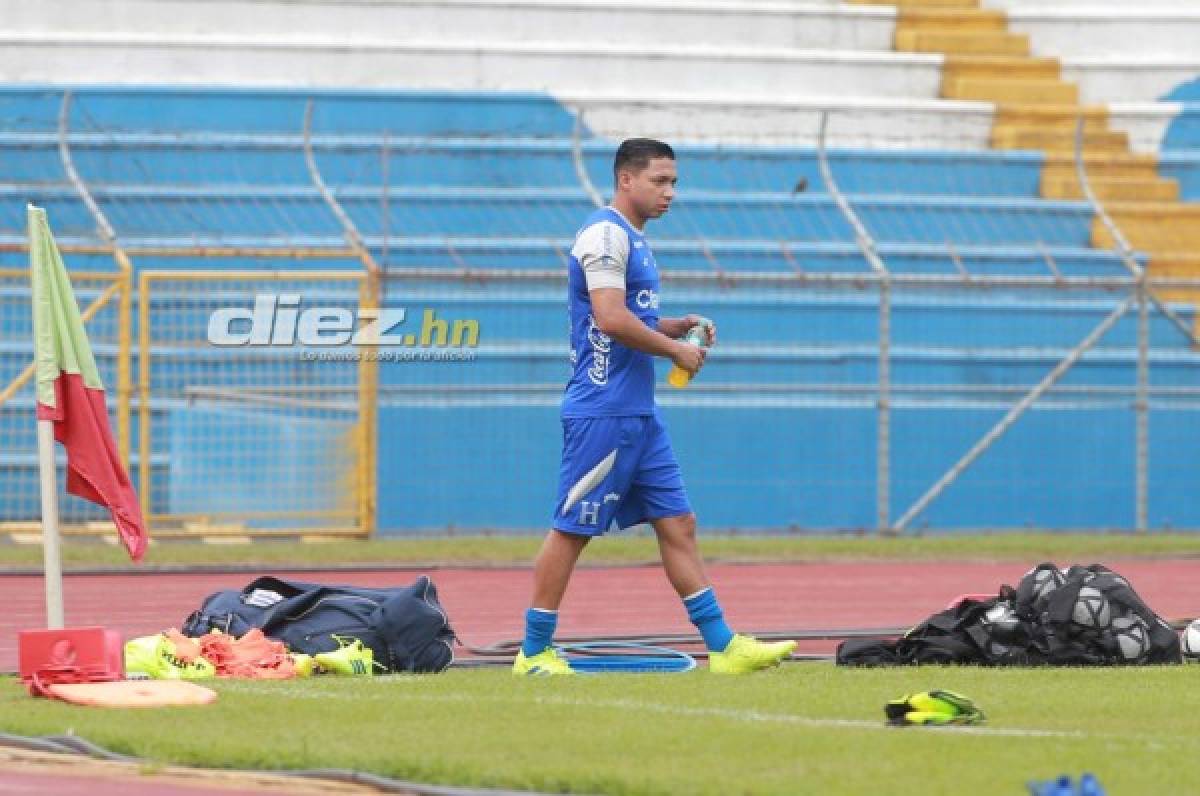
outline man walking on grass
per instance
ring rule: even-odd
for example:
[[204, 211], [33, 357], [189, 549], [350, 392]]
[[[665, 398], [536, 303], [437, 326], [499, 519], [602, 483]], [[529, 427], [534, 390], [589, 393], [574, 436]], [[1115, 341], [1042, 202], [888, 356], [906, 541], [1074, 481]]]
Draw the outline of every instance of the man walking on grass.
[[767, 643], [730, 631], [705, 570], [696, 542], [696, 522], [667, 433], [658, 415], [654, 394], [654, 356], [665, 357], [692, 376], [704, 365], [706, 349], [682, 339], [695, 324], [706, 328], [708, 346], [716, 343], [716, 326], [701, 317], [659, 318], [659, 274], [643, 229], [647, 221], [665, 215], [674, 196], [677, 177], [674, 151], [664, 142], [640, 138], [625, 140], [617, 150], [614, 166], [616, 188], [612, 204], [589, 215], [578, 234], [569, 259], [568, 294], [573, 372], [562, 403], [563, 450], [553, 523], [535, 562], [532, 604], [526, 614], [525, 638], [512, 670], [519, 675], [571, 674], [569, 664], [551, 647], [560, 603], [580, 553], [592, 537], [603, 534], [614, 521], [622, 529], [647, 521], [655, 528], [664, 570], [708, 648], [711, 672], [745, 673], [777, 665], [797, 646], [795, 641]]

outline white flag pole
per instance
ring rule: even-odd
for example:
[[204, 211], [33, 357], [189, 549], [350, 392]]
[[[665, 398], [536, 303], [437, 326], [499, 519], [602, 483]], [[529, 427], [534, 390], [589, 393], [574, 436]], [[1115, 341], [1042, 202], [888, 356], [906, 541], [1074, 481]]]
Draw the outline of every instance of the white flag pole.
[[[53, 420], [38, 418], [37, 423], [38, 457], [42, 519], [42, 538], [46, 603], [46, 621], [48, 629], [60, 629], [64, 627], [64, 614], [60, 534], [57, 498], [57, 477]], [[39, 267], [36, 248], [41, 239], [36, 233], [38, 214], [42, 214], [42, 226], [45, 212], [28, 203], [29, 239], [36, 374], [35, 378], [39, 391], [43, 386], [42, 359], [54, 345], [53, 336], [50, 330], [49, 303], [46, 291], [44, 267]]]
[[55, 461], [55, 446], [53, 420], [37, 420], [38, 453], [41, 493], [42, 521], [42, 537], [46, 602], [46, 627], [50, 629], [60, 629], [64, 627], [64, 617], [60, 535], [57, 499], [57, 477]]

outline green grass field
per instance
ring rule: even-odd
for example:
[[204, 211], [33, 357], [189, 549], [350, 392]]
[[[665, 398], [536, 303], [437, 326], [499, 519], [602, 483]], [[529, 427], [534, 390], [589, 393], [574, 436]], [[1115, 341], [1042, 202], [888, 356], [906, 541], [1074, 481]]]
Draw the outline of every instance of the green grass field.
[[[599, 794], [1022, 794], [1026, 780], [1093, 771], [1111, 794], [1193, 793], [1191, 762], [1200, 750], [1200, 666], [1093, 669], [1001, 669], [938, 667], [847, 670], [825, 663], [797, 663], [746, 678], [720, 678], [701, 670], [683, 675], [611, 675], [548, 680], [516, 680], [503, 669], [458, 669], [436, 676], [265, 682], [215, 681], [220, 701], [209, 707], [120, 712], [83, 708], [29, 698], [13, 678], [0, 679], [0, 732], [34, 736], [74, 733], [113, 750], [152, 761], [219, 768], [276, 769], [346, 768], [418, 782]], [[914, 560], [1096, 560], [1142, 556], [1190, 557], [1200, 554], [1200, 538], [1186, 535], [1049, 535], [1019, 534], [901, 538], [708, 535], [702, 544], [710, 561]], [[509, 565], [530, 563], [541, 538], [492, 536], [313, 544], [263, 543], [247, 546], [167, 544], [151, 548], [145, 567], [423, 564]], [[952, 729], [886, 728], [882, 708], [888, 699], [939, 686], [973, 696], [989, 717], [983, 727]], [[653, 538], [635, 536], [607, 539], [585, 551], [586, 563], [631, 564], [657, 560]], [[63, 548], [66, 570], [130, 566], [120, 549], [72, 540]], [[40, 566], [40, 548], [0, 545], [0, 569], [31, 570]]]
[[[553, 679], [515, 679], [504, 670], [453, 670], [442, 675], [277, 682], [218, 681], [219, 702], [207, 707], [116, 712], [30, 700], [12, 679], [0, 682], [0, 729], [25, 736], [72, 732], [109, 748], [155, 761], [230, 768], [285, 769], [336, 767], [425, 782], [596, 794], [1022, 794], [1027, 780], [1094, 771], [1111, 794], [1195, 793], [1193, 764], [1200, 747], [1200, 666], [1111, 669], [993, 669], [952, 667], [850, 670], [807, 662], [744, 678], [721, 678], [700, 670], [685, 675], [614, 675]], [[989, 717], [978, 729], [885, 728], [882, 707], [889, 698], [934, 687], [953, 688], [973, 697]]]
[[[701, 548], [708, 560], [739, 561], [901, 560], [1091, 560], [1137, 556], [1200, 557], [1200, 534], [1061, 534], [1011, 533], [885, 538], [870, 536], [755, 536], [703, 532]], [[541, 535], [502, 536], [423, 537], [403, 539], [350, 540], [319, 544], [264, 541], [249, 545], [211, 545], [195, 543], [172, 543], [152, 545], [141, 567], [288, 565], [317, 566], [352, 564], [524, 565], [531, 562], [541, 542]], [[656, 541], [648, 535], [623, 535], [607, 538], [585, 550], [583, 562], [595, 564], [632, 564], [658, 561]], [[63, 546], [64, 568], [134, 567], [121, 549], [95, 542], [68, 540]], [[41, 546], [0, 545], [0, 569], [41, 568]]]

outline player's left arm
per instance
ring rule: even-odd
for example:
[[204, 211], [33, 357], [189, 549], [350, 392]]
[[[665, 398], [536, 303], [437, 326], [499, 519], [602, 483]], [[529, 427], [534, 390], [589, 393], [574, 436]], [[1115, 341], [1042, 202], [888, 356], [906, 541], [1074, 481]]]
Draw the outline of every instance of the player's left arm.
[[[694, 326], [706, 319], [693, 313], [679, 318], [659, 318], [657, 330], [661, 333], [674, 339], [680, 339]], [[715, 345], [717, 338], [717, 328], [715, 322], [709, 321], [707, 328], [708, 336], [707, 346]]]

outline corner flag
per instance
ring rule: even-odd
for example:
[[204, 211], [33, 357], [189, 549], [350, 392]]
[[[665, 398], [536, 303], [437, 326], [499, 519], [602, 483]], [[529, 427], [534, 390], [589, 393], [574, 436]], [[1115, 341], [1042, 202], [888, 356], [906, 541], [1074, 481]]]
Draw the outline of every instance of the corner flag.
[[33, 304], [37, 406], [38, 421], [53, 421], [54, 438], [63, 444], [67, 453], [67, 492], [108, 508], [122, 541], [134, 561], [141, 559], [149, 542], [138, 499], [118, 455], [108, 419], [103, 387], [63, 261], [50, 231], [45, 210], [28, 205], [28, 218]]

